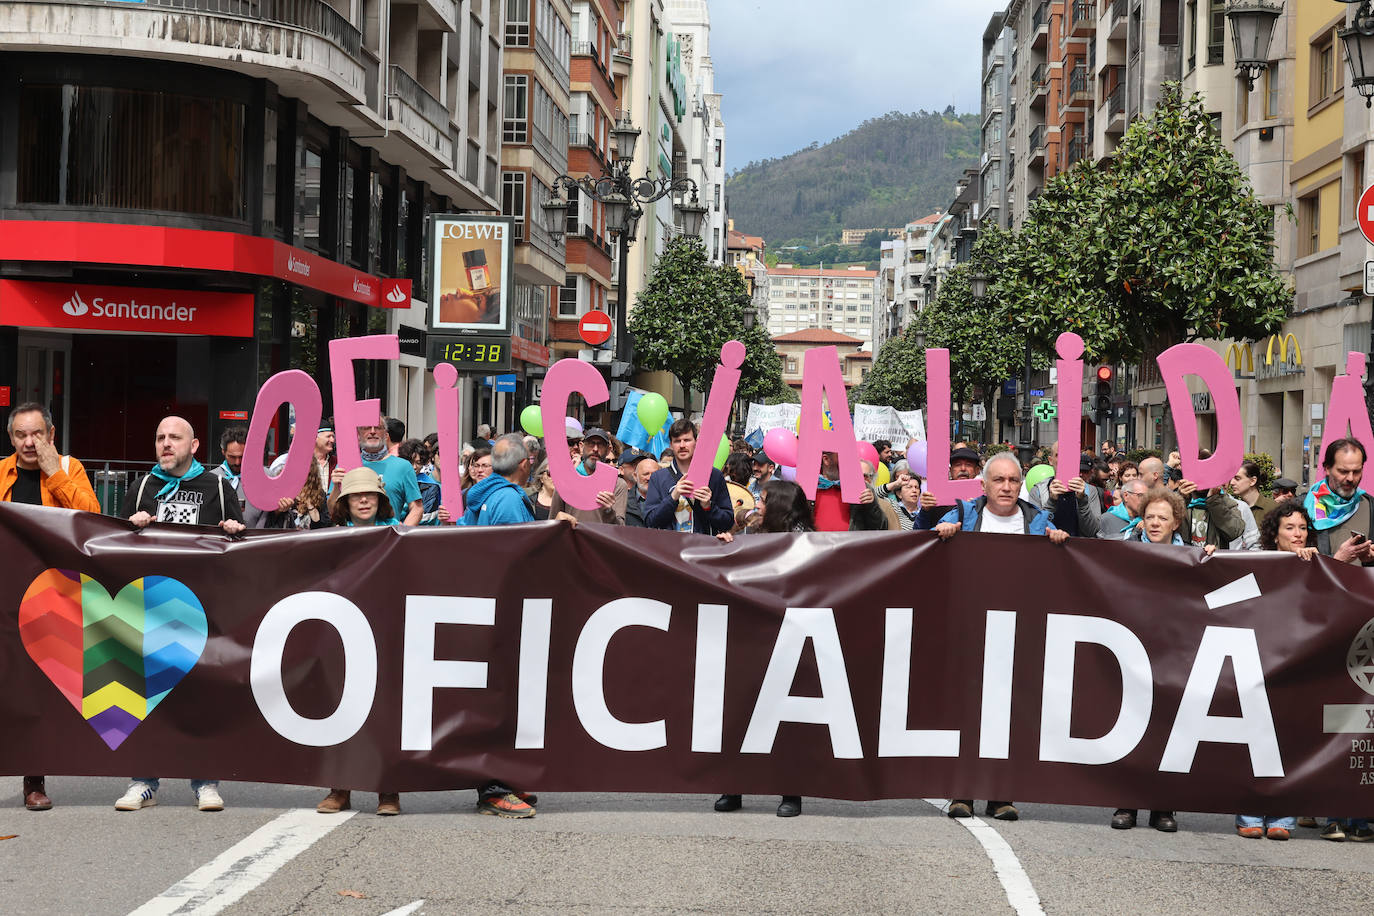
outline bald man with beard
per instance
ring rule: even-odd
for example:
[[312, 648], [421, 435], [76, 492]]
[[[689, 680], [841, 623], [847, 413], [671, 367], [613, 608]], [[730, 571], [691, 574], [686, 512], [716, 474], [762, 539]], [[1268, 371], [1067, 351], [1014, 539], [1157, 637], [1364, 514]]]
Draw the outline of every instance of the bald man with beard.
[[245, 527], [237, 495], [227, 481], [209, 471], [194, 457], [199, 445], [191, 424], [181, 417], [168, 416], [159, 423], [155, 437], [156, 464], [130, 491], [124, 510], [125, 518], [141, 529], [154, 522], [214, 526], [231, 535], [240, 533]]

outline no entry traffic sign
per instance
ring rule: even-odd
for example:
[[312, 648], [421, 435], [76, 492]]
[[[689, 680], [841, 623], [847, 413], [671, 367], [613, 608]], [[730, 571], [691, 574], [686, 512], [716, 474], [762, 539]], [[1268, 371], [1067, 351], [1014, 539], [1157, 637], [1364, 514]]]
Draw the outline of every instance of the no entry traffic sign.
[[598, 346], [609, 340], [612, 330], [612, 324], [609, 314], [599, 310], [592, 310], [585, 314], [579, 322], [579, 336], [586, 343], [593, 346]]
[[1356, 210], [1358, 225], [1364, 236], [1370, 243], [1374, 245], [1374, 185], [1370, 185], [1363, 192], [1358, 203]]

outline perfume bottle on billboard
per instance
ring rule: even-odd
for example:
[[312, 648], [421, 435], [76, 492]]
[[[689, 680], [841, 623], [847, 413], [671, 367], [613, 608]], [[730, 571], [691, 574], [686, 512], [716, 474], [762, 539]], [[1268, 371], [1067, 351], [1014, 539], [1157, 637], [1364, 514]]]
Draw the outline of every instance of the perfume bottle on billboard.
[[467, 284], [469, 289], [475, 292], [487, 291], [491, 285], [485, 249], [476, 249], [462, 252], [462, 258], [467, 278]]

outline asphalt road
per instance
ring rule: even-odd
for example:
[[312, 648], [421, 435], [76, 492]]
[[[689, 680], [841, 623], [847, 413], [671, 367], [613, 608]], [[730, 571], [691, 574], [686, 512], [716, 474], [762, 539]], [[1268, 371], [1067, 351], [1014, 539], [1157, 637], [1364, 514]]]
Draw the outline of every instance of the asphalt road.
[[807, 799], [800, 818], [775, 817], [776, 798], [749, 797], [742, 811], [717, 815], [708, 796], [556, 795], [543, 797], [536, 819], [517, 821], [476, 815], [473, 792], [405, 794], [401, 818], [374, 817], [375, 795], [355, 792], [356, 815], [328, 817], [311, 813], [322, 789], [224, 783], [225, 812], [196, 812], [185, 780], [165, 780], [157, 807], [126, 814], [112, 810], [124, 780], [50, 778], [54, 810], [31, 814], [20, 806], [20, 779], [0, 776], [0, 836], [15, 835], [0, 842], [0, 912], [28, 916], [193, 912], [273, 916], [282, 914], [653, 913], [1005, 913], [1070, 913], [1273, 913], [1312, 908], [1335, 912], [1374, 905], [1374, 844], [1330, 843], [1303, 829], [1289, 842], [1241, 840], [1225, 815], [1181, 814], [1178, 834], [1110, 830], [1105, 809], [1024, 804], [1019, 822], [955, 822], [923, 800], [858, 803]]

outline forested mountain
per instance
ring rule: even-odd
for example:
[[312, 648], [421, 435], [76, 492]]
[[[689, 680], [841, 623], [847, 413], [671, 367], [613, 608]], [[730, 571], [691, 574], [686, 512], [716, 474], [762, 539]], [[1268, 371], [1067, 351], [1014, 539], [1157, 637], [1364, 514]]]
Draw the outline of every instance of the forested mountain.
[[944, 112], [892, 113], [864, 122], [861, 126], [824, 146], [817, 143], [785, 157], [754, 162], [734, 173], [725, 184], [731, 214], [739, 231], [763, 237], [771, 249], [791, 241], [809, 245], [838, 240], [841, 228], [895, 228], [949, 205], [964, 170], [977, 164], [979, 144], [978, 115], [956, 115], [951, 107]]

